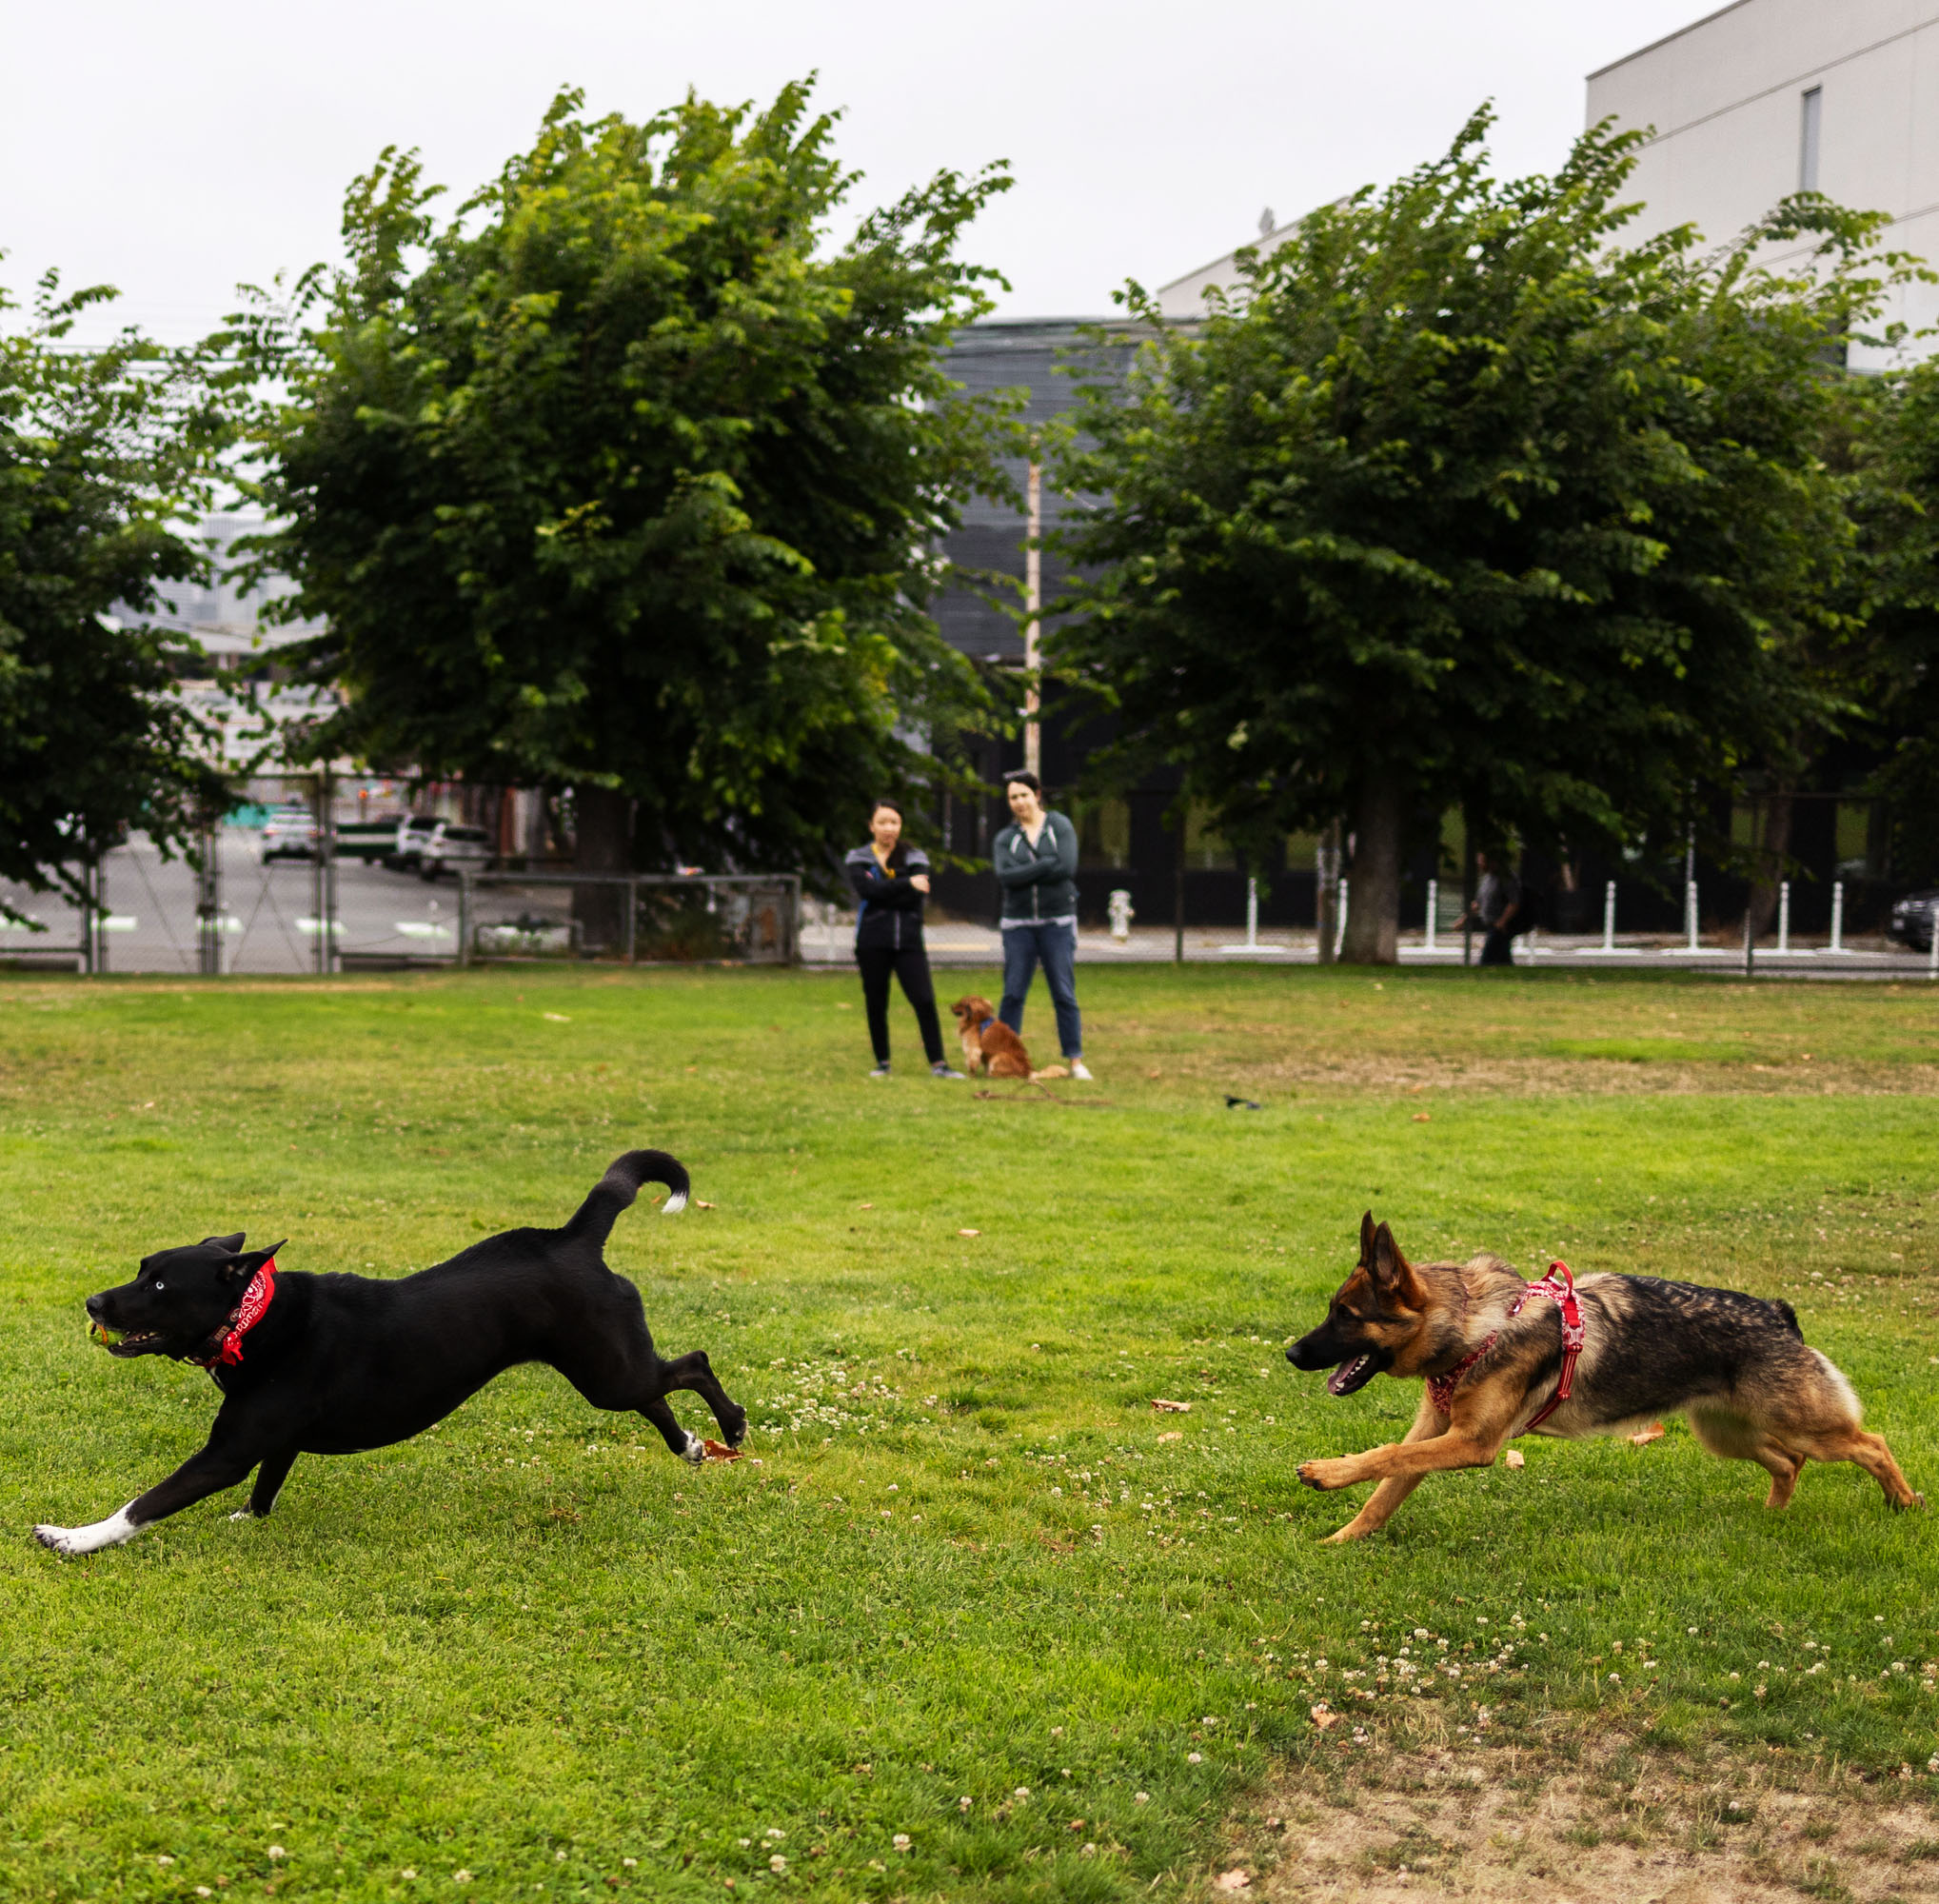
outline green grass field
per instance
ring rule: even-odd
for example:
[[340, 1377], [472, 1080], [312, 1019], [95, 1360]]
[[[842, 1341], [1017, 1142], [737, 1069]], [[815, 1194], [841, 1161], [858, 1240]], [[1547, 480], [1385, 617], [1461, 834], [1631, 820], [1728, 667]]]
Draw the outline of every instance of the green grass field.
[[[853, 979], [793, 974], [511, 973], [322, 983], [0, 981], [0, 1185], [6, 1218], [0, 1380], [0, 1894], [10, 1898], [721, 1896], [1127, 1898], [1195, 1892], [1227, 1817], [1287, 1757], [1337, 1769], [1403, 1734], [1485, 1754], [1500, 1741], [1611, 1728], [1685, 1754], [1777, 1751], [1924, 1773], [1939, 1740], [1933, 1518], [1893, 1516], [1856, 1468], [1809, 1468], [1788, 1515], [1765, 1515], [1763, 1471], [1711, 1459], [1678, 1424], [1657, 1444], [1525, 1442], [1527, 1466], [1430, 1479], [1377, 1541], [1320, 1548], [1359, 1499], [1300, 1488], [1295, 1462], [1398, 1436], [1418, 1391], [1385, 1379], [1338, 1403], [1282, 1359], [1352, 1262], [1359, 1212], [1372, 1205], [1418, 1259], [1493, 1246], [1533, 1274], [1549, 1257], [1789, 1295], [1810, 1339], [1848, 1371], [1913, 1482], [1937, 1499], [1939, 995], [1915, 986], [1756, 986], [1706, 980], [1091, 968], [1082, 974], [1094, 1085], [981, 1096], [927, 1079], [901, 1012], [897, 1081], [873, 1084]], [[663, 1349], [703, 1347], [754, 1420], [748, 1461], [690, 1471], [640, 1421], [593, 1412], [550, 1370], [516, 1370], [418, 1441], [359, 1458], [300, 1460], [272, 1519], [232, 1524], [219, 1497], [125, 1547], [64, 1564], [31, 1543], [30, 1524], [100, 1517], [199, 1446], [215, 1397], [199, 1370], [90, 1350], [79, 1303], [149, 1250], [242, 1226], [291, 1269], [406, 1273], [503, 1226], [564, 1221], [614, 1154], [648, 1142], [680, 1154], [710, 1208], [623, 1218], [608, 1260], [638, 1281]], [[1434, 1668], [1434, 1693], [1403, 1696], [1386, 1667], [1403, 1646]]]

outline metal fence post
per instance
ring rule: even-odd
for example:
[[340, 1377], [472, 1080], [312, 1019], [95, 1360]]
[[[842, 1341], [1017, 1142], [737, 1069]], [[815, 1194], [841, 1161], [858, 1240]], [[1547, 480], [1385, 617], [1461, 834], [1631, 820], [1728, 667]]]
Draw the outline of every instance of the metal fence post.
[[471, 868], [461, 865], [458, 902], [459, 911], [458, 922], [459, 943], [457, 947], [456, 963], [460, 968], [468, 967], [471, 962], [471, 934], [470, 925], [474, 874]]
[[222, 975], [222, 925], [219, 826], [212, 824], [202, 836], [202, 864], [199, 869], [197, 912], [199, 932], [198, 967], [203, 976]]
[[89, 969], [94, 975], [106, 975], [109, 967], [107, 926], [108, 907], [106, 882], [106, 847], [97, 854], [94, 869], [94, 905], [91, 922], [92, 947]]
[[637, 963], [636, 953], [638, 896], [639, 887], [637, 880], [628, 880], [625, 888], [625, 900], [626, 911], [623, 938], [625, 962], [630, 965]]
[[335, 884], [330, 809], [330, 778], [327, 766], [319, 769], [315, 783], [316, 836], [314, 844], [312, 909], [317, 943], [314, 964], [317, 975], [327, 976], [334, 970], [333, 947], [336, 923]]
[[1744, 925], [1744, 973], [1747, 978], [1754, 977], [1754, 908], [1748, 901]]

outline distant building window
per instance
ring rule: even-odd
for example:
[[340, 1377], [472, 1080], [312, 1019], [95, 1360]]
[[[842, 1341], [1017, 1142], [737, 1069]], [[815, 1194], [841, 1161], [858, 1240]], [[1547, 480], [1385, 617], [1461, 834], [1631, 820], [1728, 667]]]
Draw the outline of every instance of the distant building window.
[[1799, 189], [1808, 193], [1819, 190], [1819, 172], [1822, 88], [1815, 87], [1802, 93], [1801, 111]]

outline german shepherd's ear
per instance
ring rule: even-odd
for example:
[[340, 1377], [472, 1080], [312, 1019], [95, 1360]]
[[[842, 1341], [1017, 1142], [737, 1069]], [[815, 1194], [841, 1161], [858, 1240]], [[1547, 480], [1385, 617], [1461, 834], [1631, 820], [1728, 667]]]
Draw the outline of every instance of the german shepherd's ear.
[[221, 1273], [225, 1280], [245, 1286], [263, 1266], [273, 1259], [279, 1249], [287, 1243], [287, 1239], [267, 1249], [234, 1254], [230, 1261], [225, 1264]]
[[1374, 1253], [1376, 1231], [1374, 1218], [1370, 1210], [1364, 1213], [1360, 1230], [1359, 1265], [1371, 1269], [1374, 1261]]
[[1400, 1285], [1410, 1267], [1395, 1240], [1389, 1224], [1383, 1220], [1374, 1232], [1370, 1245], [1364, 1239], [1362, 1259], [1368, 1268], [1376, 1288], [1385, 1291]]

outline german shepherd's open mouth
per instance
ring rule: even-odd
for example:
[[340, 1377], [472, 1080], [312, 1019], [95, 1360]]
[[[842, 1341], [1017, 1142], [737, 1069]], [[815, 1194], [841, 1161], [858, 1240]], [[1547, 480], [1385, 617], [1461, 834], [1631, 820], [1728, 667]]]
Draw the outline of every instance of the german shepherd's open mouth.
[[1355, 1393], [1390, 1365], [1392, 1358], [1384, 1352], [1376, 1351], [1358, 1356], [1342, 1362], [1327, 1377], [1325, 1386], [1333, 1397], [1341, 1398]]

